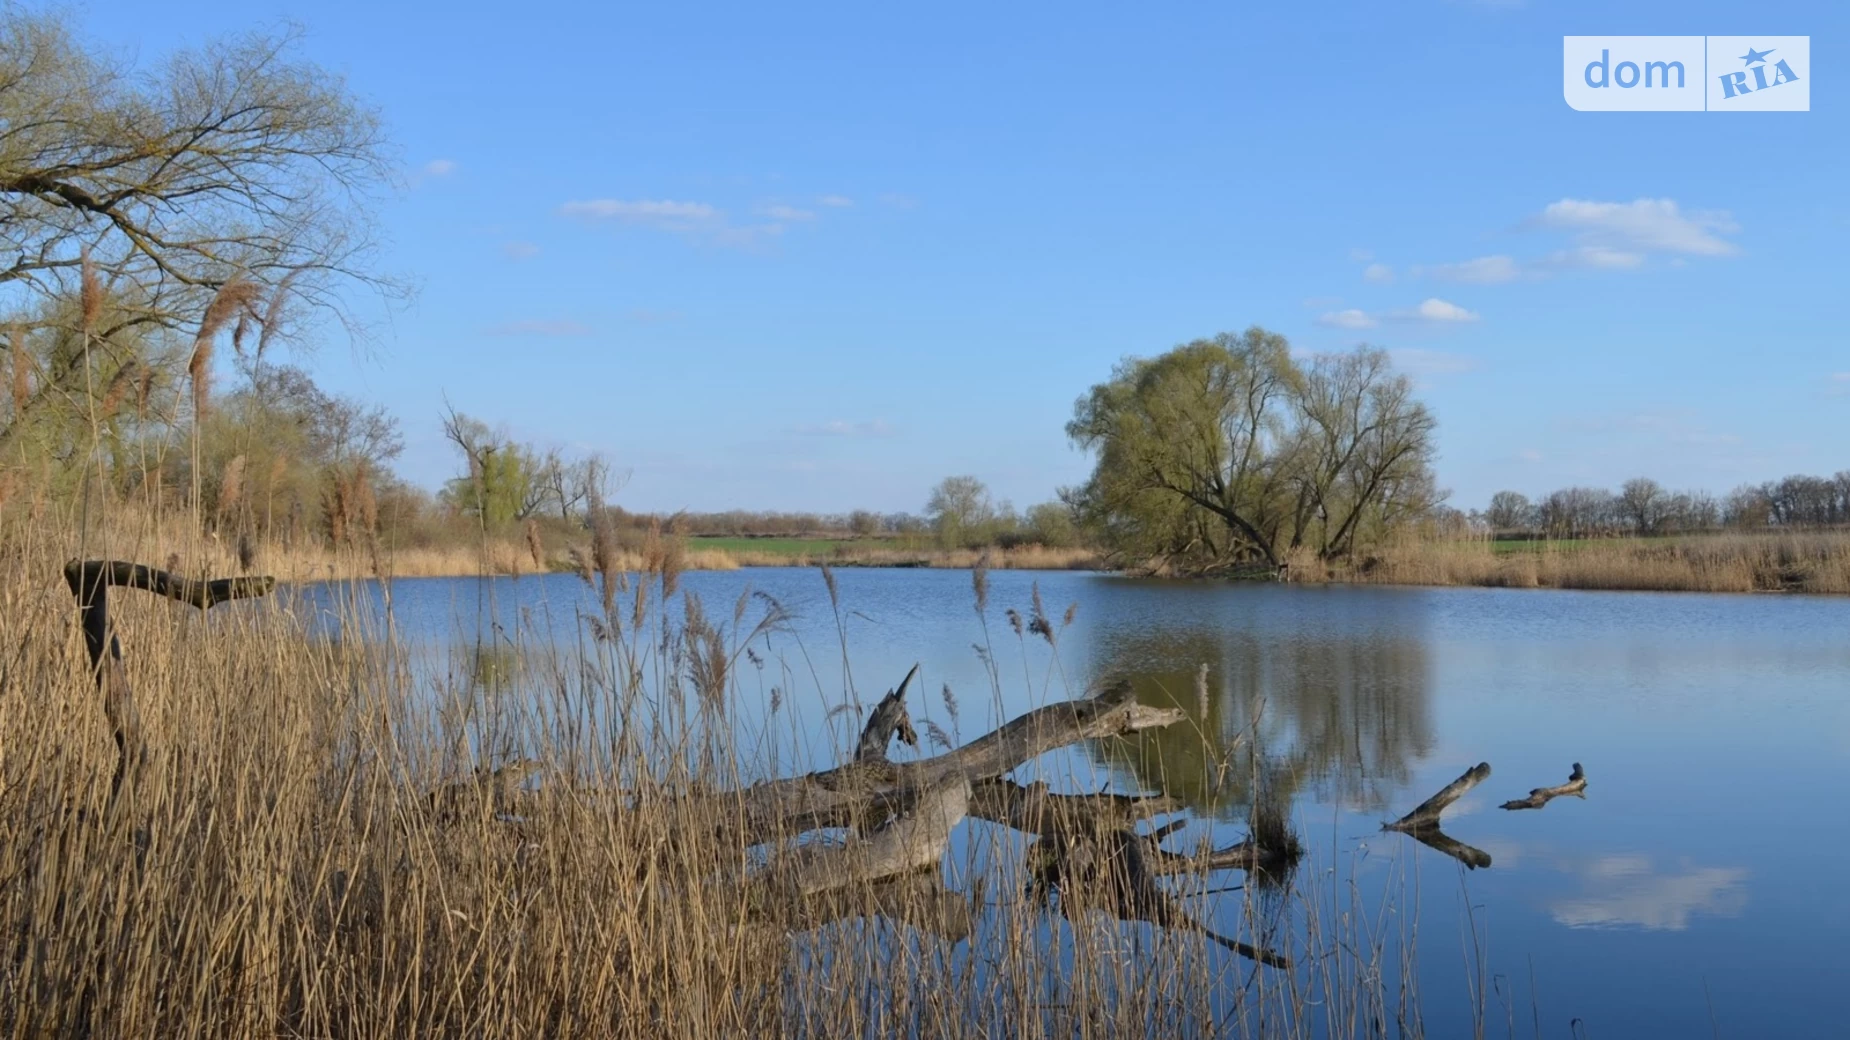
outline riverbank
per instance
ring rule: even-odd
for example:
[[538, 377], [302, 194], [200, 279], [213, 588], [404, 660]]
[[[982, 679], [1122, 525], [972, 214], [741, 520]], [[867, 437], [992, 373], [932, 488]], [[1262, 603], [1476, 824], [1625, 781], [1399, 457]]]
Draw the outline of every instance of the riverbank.
[[[1788, 534], [1735, 534], [1656, 539], [1610, 539], [1567, 542], [1410, 541], [1382, 547], [1355, 560], [1326, 563], [1304, 553], [1289, 560], [1288, 573], [1292, 582], [1652, 591], [1850, 593], [1850, 531]], [[340, 551], [262, 546], [255, 551], [251, 568], [287, 581], [343, 580], [379, 577], [453, 577], [489, 574], [510, 576], [579, 570], [579, 556], [589, 562], [589, 548], [500, 539], [469, 546], [380, 547]], [[764, 539], [764, 546], [703, 547], [699, 538], [679, 545], [677, 569], [715, 571], [762, 567], [874, 567], [972, 569], [980, 563], [995, 570], [1111, 570], [1103, 554], [1091, 549], [1030, 546], [988, 550], [902, 547], [883, 540], [791, 542]], [[234, 550], [210, 544], [211, 570], [230, 573], [237, 567]], [[641, 553], [622, 551], [616, 563], [618, 570], [648, 570]]]
[[1420, 585], [1601, 590], [1850, 594], [1850, 532], [1703, 535], [1671, 539], [1608, 539], [1571, 542], [1497, 543], [1481, 540], [1450, 542], [1410, 542], [1386, 547], [1350, 563], [1323, 564], [1313, 560], [1293, 561], [1289, 570], [1294, 581]]

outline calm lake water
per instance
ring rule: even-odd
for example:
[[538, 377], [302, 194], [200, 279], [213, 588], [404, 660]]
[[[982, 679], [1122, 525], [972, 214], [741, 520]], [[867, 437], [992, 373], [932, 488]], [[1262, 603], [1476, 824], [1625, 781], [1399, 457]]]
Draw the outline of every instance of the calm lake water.
[[[1101, 676], [1129, 676], [1145, 701], [1197, 708], [1196, 669], [1208, 665], [1210, 750], [1189, 723], [1138, 743], [1082, 748], [1035, 763], [1038, 773], [1071, 789], [1167, 790], [1188, 800], [1193, 821], [1168, 846], [1186, 851], [1205, 833], [1220, 845], [1239, 839], [1255, 785], [1251, 770], [1216, 771], [1210, 760], [1237, 733], [1265, 764], [1264, 796], [1286, 801], [1310, 851], [1306, 870], [1330, 869], [1418, 914], [1421, 998], [1429, 1036], [1469, 1035], [1474, 928], [1496, 993], [1509, 994], [1522, 1037], [1538, 1009], [1544, 1036], [1850, 1036], [1850, 888], [1850, 599], [1181, 583], [1073, 573], [991, 573], [986, 632], [974, 608], [970, 573], [935, 570], [837, 571], [848, 666], [826, 587], [813, 569], [687, 574], [682, 581], [731, 631], [734, 606], [749, 589], [772, 596], [795, 616], [790, 627], [752, 644], [764, 667], [741, 661], [735, 723], [785, 773], [837, 763], [860, 724], [850, 712], [829, 713], [853, 690], [871, 702], [919, 662], [911, 713], [964, 741], [1035, 705], [1076, 695]], [[449, 669], [442, 651], [493, 628], [529, 639], [576, 640], [592, 598], [573, 575], [511, 579], [419, 579], [394, 582], [391, 611], [401, 633]], [[1491, 866], [1475, 870], [1378, 825], [1402, 814], [1479, 760], [1492, 763], [1493, 776], [1445, 815], [1446, 834], [1489, 855]], [[1586, 766], [1587, 797], [1558, 799], [1540, 812], [1501, 812], [1498, 803], [1565, 780], [1573, 762]], [[1058, 633], [1057, 654], [1038, 636], [1018, 641], [1004, 610], [1029, 614], [1034, 582]], [[1493, 996], [1490, 1035], [1505, 1035], [1505, 1012]], [[1238, 894], [1218, 905], [1237, 934]], [[993, 646], [997, 685], [977, 648]], [[941, 691], [948, 685], [959, 707], [953, 720]], [[749, 602], [748, 627], [764, 601]]]

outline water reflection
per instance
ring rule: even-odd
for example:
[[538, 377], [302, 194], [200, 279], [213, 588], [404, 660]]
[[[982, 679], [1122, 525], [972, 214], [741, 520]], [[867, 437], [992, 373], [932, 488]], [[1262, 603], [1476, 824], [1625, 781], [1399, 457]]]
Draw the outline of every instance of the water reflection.
[[1550, 902], [1550, 915], [1561, 924], [1576, 928], [1636, 927], [1648, 930], [1684, 931], [1696, 914], [1725, 917], [1739, 916], [1745, 906], [1747, 869], [1712, 867], [1657, 871], [1650, 857], [1634, 854], [1602, 857], [1578, 869], [1584, 891], [1578, 895]]
[[1144, 787], [1179, 798], [1196, 811], [1227, 818], [1243, 815], [1258, 800], [1286, 806], [1303, 793], [1358, 810], [1379, 811], [1407, 780], [1414, 761], [1430, 752], [1435, 740], [1430, 704], [1430, 668], [1426, 643], [1414, 633], [1380, 630], [1266, 638], [1246, 632], [1203, 628], [1116, 633], [1117, 638], [1095, 642], [1094, 674], [1127, 677], [1144, 703], [1181, 707], [1190, 717], [1186, 723], [1128, 740], [1101, 741], [1093, 750], [1103, 763], [1128, 770]]

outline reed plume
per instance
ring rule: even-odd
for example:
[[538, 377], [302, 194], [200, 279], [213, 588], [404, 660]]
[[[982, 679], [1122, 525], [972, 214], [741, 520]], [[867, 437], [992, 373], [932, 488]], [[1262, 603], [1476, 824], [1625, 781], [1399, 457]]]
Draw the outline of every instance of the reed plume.
[[119, 368], [106, 386], [99, 413], [106, 418], [114, 415], [123, 402], [131, 386], [138, 386], [143, 376], [143, 367], [136, 362], [130, 360]]
[[217, 505], [218, 517], [221, 523], [227, 514], [237, 507], [243, 491], [243, 475], [246, 462], [246, 455], [240, 454], [233, 457], [226, 465], [222, 475]]
[[545, 570], [544, 554], [537, 523], [531, 516], [525, 523], [525, 534], [527, 547], [536, 569]]
[[215, 338], [237, 314], [252, 303], [258, 294], [258, 285], [237, 275], [222, 285], [209, 303], [194, 342], [193, 351], [188, 364], [188, 373], [192, 382], [194, 411], [197, 422], [208, 413], [210, 400], [210, 368]]
[[10, 327], [9, 334], [10, 345], [11, 387], [15, 418], [23, 413], [30, 399], [30, 366], [27, 356], [24, 327], [16, 323]]
[[83, 332], [87, 335], [93, 333], [103, 305], [103, 291], [89, 248], [86, 244], [81, 251], [80, 272], [80, 312]]
[[300, 272], [300, 269], [288, 272], [278, 283], [272, 293], [262, 320], [254, 356], [260, 359], [273, 337], [277, 335], [286, 314], [286, 306], [289, 292]]

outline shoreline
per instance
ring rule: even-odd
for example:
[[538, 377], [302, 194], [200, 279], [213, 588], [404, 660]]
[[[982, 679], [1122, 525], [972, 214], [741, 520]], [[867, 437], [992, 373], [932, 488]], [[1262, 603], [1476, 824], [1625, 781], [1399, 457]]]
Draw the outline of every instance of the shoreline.
[[[1850, 531], [1789, 534], [1713, 535], [1666, 541], [1615, 540], [1582, 545], [1498, 551], [1486, 542], [1412, 543], [1385, 548], [1356, 562], [1331, 564], [1303, 558], [1291, 560], [1289, 584], [1560, 589], [1586, 591], [1850, 594]], [[423, 548], [373, 553], [274, 553], [269, 567], [260, 557], [254, 568], [288, 582], [375, 578], [501, 576], [577, 572], [571, 551], [535, 554], [509, 541], [469, 550]], [[813, 554], [690, 548], [682, 552], [680, 570], [711, 571], [772, 567], [886, 568], [968, 570], [981, 564], [989, 569], [1121, 573], [1090, 549], [1052, 550], [1032, 546], [1006, 550], [874, 549]], [[618, 570], [644, 570], [642, 558], [624, 555]], [[1211, 576], [1152, 575], [1183, 580], [1243, 580]]]

